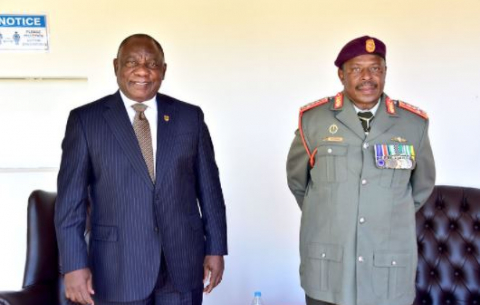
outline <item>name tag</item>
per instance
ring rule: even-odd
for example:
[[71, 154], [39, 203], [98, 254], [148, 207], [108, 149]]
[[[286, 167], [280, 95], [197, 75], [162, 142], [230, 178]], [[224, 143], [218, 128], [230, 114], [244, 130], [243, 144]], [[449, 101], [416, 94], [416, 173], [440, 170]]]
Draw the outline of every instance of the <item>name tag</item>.
[[413, 145], [397, 144], [375, 144], [374, 148], [375, 150], [375, 163], [377, 168], [382, 169], [413, 169], [415, 166], [415, 151]]

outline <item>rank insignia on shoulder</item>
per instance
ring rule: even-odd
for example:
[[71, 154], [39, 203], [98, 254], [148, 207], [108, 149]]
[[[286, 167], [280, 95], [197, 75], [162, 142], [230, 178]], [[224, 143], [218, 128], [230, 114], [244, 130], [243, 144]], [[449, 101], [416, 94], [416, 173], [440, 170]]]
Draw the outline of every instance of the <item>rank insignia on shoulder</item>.
[[411, 112], [425, 119], [428, 119], [428, 116], [426, 112], [417, 107], [402, 101], [398, 101], [398, 106], [401, 108]]
[[333, 109], [338, 110], [342, 109], [343, 107], [344, 101], [344, 97], [343, 92], [340, 92], [335, 96], [334, 101]]
[[329, 100], [328, 98], [324, 98], [310, 103], [306, 105], [301, 107], [300, 109], [300, 113], [302, 113], [318, 106], [320, 106], [327, 103]]
[[397, 144], [375, 144], [374, 148], [375, 150], [375, 164], [377, 168], [382, 169], [405, 169], [410, 170], [415, 168], [415, 151], [413, 145]]
[[395, 116], [396, 114], [394, 103], [394, 101], [392, 100], [387, 96], [385, 100], [386, 110], [389, 115]]

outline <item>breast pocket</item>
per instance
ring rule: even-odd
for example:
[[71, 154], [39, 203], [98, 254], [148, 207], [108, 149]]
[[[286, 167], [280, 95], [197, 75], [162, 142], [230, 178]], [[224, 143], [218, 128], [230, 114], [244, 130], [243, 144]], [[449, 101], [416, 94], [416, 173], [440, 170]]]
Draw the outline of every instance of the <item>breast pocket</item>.
[[376, 167], [381, 170], [380, 181], [380, 186], [387, 188], [404, 187], [409, 181], [412, 171], [416, 165], [414, 155], [414, 149], [412, 145], [392, 144], [375, 144], [375, 160], [374, 160]]
[[174, 138], [175, 143], [176, 147], [175, 148], [182, 153], [188, 154], [192, 154], [196, 152], [197, 139], [196, 134], [192, 133], [182, 133], [180, 134], [176, 134]]
[[334, 144], [336, 145], [328, 144], [330, 145], [321, 145], [316, 148], [315, 165], [312, 171], [312, 177], [314, 180], [316, 176], [320, 182], [343, 182], [347, 180], [347, 175], [348, 163], [347, 159], [348, 147], [347, 145]]
[[382, 173], [381, 174], [380, 184], [382, 187], [389, 188], [394, 188], [400, 186], [404, 186], [409, 182], [412, 170], [408, 169], [381, 169]]

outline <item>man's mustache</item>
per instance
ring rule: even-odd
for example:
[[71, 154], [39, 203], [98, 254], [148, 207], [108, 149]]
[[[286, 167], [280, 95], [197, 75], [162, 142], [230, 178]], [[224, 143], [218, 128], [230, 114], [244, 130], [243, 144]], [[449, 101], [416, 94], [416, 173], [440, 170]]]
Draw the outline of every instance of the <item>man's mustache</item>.
[[355, 89], [359, 90], [363, 89], [363, 87], [367, 86], [375, 88], [379, 87], [377, 86], [379, 85], [375, 82], [371, 81], [367, 81], [363, 82], [356, 86]]

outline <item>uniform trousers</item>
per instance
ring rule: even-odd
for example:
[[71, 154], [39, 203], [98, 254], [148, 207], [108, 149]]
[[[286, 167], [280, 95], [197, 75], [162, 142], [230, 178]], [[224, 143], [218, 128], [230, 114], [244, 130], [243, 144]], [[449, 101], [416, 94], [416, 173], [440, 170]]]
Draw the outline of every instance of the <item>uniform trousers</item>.
[[174, 287], [167, 270], [164, 255], [162, 254], [161, 270], [160, 270], [155, 289], [147, 299], [133, 302], [103, 302], [95, 299], [95, 305], [201, 305], [203, 300], [203, 285], [196, 289], [186, 292], [179, 292]]
[[336, 304], [326, 302], [319, 300], [318, 300], [311, 298], [307, 295], [306, 296], [306, 304], [309, 305], [334, 305]]

